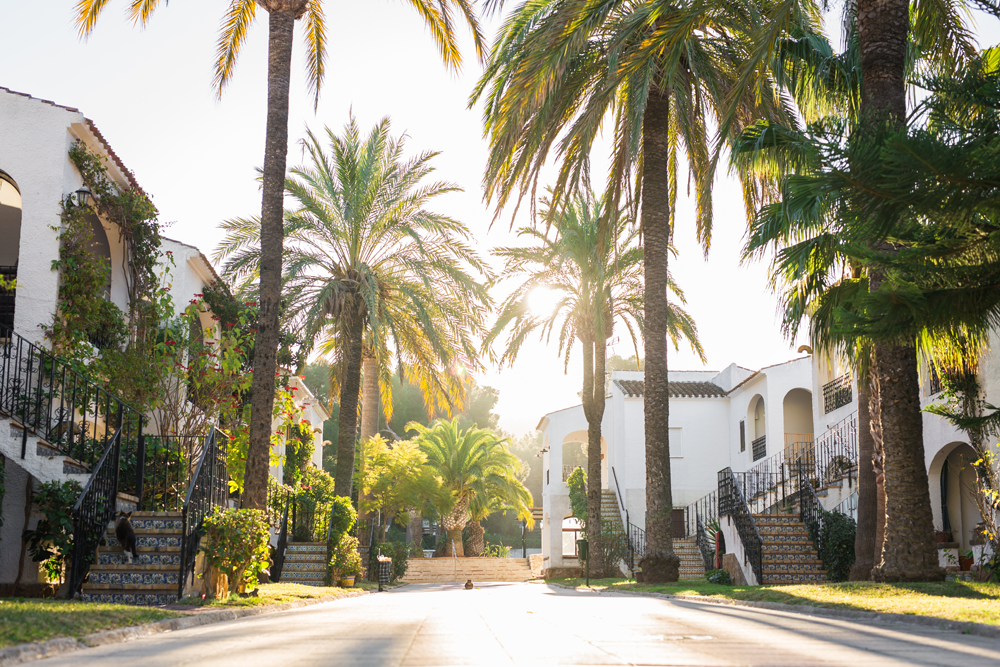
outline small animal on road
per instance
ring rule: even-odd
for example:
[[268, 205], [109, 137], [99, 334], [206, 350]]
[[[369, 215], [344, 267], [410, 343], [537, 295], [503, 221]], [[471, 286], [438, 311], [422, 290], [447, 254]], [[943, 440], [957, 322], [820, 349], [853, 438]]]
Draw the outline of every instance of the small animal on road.
[[470, 590], [474, 588], [474, 585], [471, 579], [470, 579], [465, 583], [464, 587], [466, 590]]

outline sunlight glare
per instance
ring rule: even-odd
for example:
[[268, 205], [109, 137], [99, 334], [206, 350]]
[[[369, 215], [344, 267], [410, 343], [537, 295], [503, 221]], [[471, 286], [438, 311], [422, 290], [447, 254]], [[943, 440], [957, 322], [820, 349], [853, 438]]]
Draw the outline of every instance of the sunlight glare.
[[537, 287], [529, 294], [529, 306], [532, 313], [535, 317], [542, 318], [550, 316], [555, 310], [562, 296], [558, 291], [545, 287]]

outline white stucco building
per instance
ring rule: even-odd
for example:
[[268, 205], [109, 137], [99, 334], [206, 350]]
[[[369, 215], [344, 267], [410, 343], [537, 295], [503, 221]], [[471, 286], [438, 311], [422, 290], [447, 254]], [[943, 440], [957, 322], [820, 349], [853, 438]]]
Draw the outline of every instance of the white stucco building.
[[[716, 491], [719, 471], [728, 467], [745, 471], [753, 463], [783, 450], [786, 444], [812, 440], [813, 422], [811, 357], [807, 356], [755, 371], [733, 364], [722, 371], [670, 371], [670, 440], [672, 491], [675, 508], [685, 507]], [[623, 522], [645, 527], [645, 486], [644, 373], [640, 371], [613, 371], [610, 379], [607, 405], [602, 425], [602, 488], [615, 493]], [[566, 477], [574, 465], [564, 465], [564, 451], [567, 445], [587, 442], [587, 425], [581, 405], [544, 415], [537, 428], [543, 433], [543, 503], [542, 540], [543, 568], [572, 567], [577, 563], [569, 540], [563, 540], [564, 521], [571, 515]], [[683, 525], [682, 515], [676, 516], [675, 525]]]

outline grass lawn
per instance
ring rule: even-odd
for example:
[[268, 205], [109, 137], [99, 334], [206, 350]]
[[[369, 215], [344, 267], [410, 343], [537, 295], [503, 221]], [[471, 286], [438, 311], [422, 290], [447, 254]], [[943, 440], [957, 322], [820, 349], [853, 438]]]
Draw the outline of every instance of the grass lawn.
[[177, 612], [144, 607], [97, 603], [86, 603], [77, 601], [6, 598], [0, 600], [0, 648], [27, 642], [39, 642], [60, 637], [80, 637], [95, 632], [142, 624], [180, 616]]
[[364, 590], [374, 590], [378, 587], [377, 583], [367, 582], [357, 582], [354, 588], [326, 587], [317, 587], [294, 583], [271, 583], [259, 585], [258, 597], [251, 597], [243, 598], [233, 595], [224, 599], [183, 598], [178, 604], [196, 606], [235, 607], [246, 607], [260, 605], [279, 604], [296, 601], [331, 596], [342, 596], [359, 589]]
[[[685, 580], [670, 584], [652, 585], [638, 584], [619, 579], [592, 579], [590, 588], [600, 590], [629, 590], [684, 595], [700, 595], [737, 600], [750, 600], [891, 613], [922, 615], [962, 622], [972, 622], [1000, 625], [1000, 584], [957, 581], [906, 584], [838, 583], [747, 587], [712, 584], [703, 579]], [[564, 579], [557, 582], [585, 590], [584, 579]]]

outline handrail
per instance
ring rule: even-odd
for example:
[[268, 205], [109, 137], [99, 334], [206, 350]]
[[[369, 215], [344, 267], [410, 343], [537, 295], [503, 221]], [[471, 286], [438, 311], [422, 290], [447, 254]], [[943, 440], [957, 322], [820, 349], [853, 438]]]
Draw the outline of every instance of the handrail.
[[178, 597], [182, 597], [185, 584], [189, 574], [193, 574], [195, 561], [203, 530], [204, 520], [214, 508], [224, 506], [228, 501], [228, 475], [223, 452], [218, 444], [217, 429], [213, 426], [205, 438], [205, 443], [194, 475], [191, 480], [182, 512], [181, 559], [178, 586]]
[[800, 519], [808, 530], [818, 553], [822, 553], [821, 546], [821, 539], [823, 520], [823, 507], [809, 479], [804, 473], [800, 471], [799, 480], [802, 491], [800, 498]]
[[697, 530], [696, 520], [700, 517], [704, 521], [718, 520], [718, 500], [717, 489], [703, 496], [697, 500], [684, 507], [684, 516], [685, 538], [696, 534]]
[[103, 453], [84, 489], [72, 510], [74, 522], [74, 538], [69, 581], [69, 587], [71, 598], [78, 592], [92, 563], [95, 551], [117, 510], [117, 496], [119, 483], [122, 428], [121, 425], [105, 448]]
[[626, 510], [624, 501], [623, 497], [621, 493], [619, 484], [614, 466], [610, 466], [613, 474], [617, 494], [620, 505], [622, 511]]
[[763, 583], [762, 570], [762, 539], [756, 525], [747, 502], [731, 468], [728, 467], [718, 473], [719, 487], [719, 510], [720, 516], [728, 516], [733, 521], [743, 544], [745, 561], [749, 562], [759, 584]]
[[92, 471], [106, 449], [112, 435], [123, 426], [121, 441], [122, 455], [120, 465], [124, 466], [121, 490], [138, 496], [142, 486], [141, 456], [138, 447], [144, 416], [136, 409], [91, 380], [49, 351], [23, 337], [6, 324], [0, 323], [0, 410], [21, 426], [22, 459], [26, 454], [29, 432], [44, 440], [46, 445], [75, 460]]
[[268, 577], [274, 582], [280, 582], [283, 570], [288, 533], [288, 519], [290, 503], [290, 497], [286, 494], [283, 516], [280, 527], [274, 562]]
[[714, 552], [712, 546], [709, 541], [707, 531], [701, 516], [697, 515], [696, 541], [703, 560], [706, 572], [710, 570], [714, 569]]

